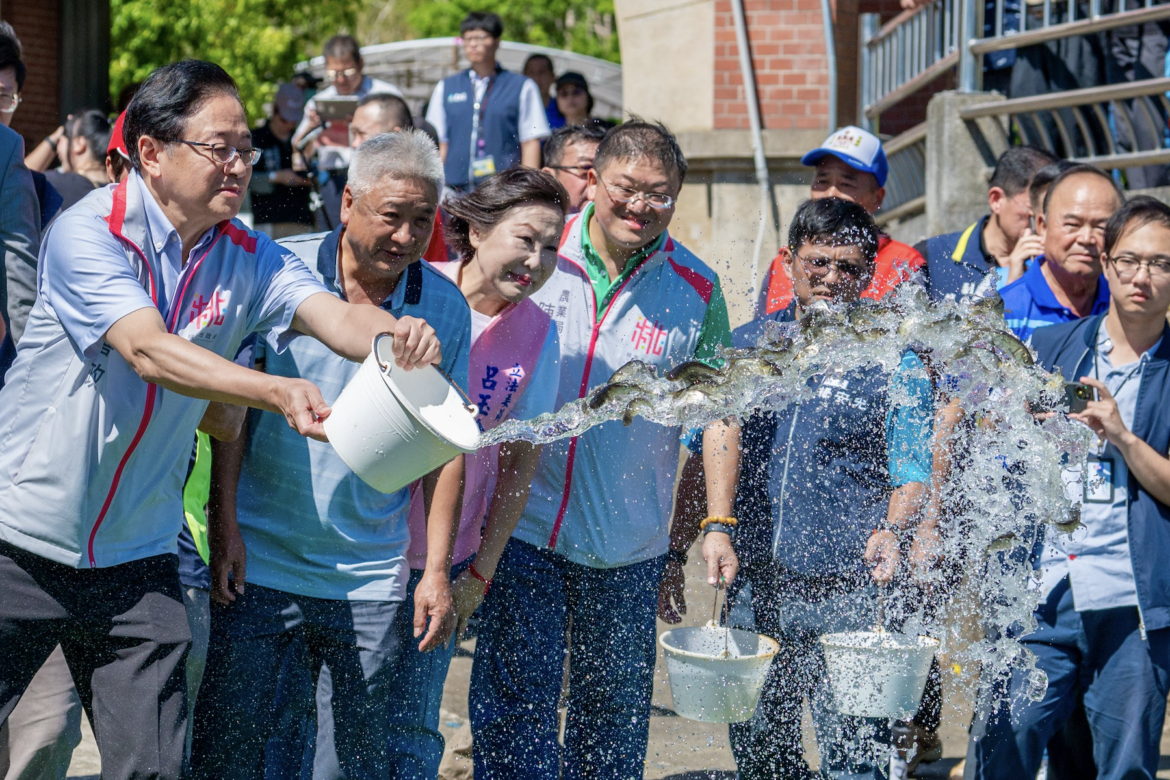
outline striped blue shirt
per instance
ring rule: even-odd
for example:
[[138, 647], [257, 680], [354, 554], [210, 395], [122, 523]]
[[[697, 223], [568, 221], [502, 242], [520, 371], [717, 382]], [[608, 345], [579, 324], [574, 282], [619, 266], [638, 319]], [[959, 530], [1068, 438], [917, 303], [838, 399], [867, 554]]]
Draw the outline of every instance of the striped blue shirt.
[[[1053, 324], [1064, 323], [1079, 319], [1078, 315], [1058, 301], [1042, 272], [1045, 260], [1043, 256], [1035, 260], [1021, 278], [1001, 288], [999, 293], [1004, 302], [1006, 324], [1022, 341], [1029, 342], [1034, 331]], [[1108, 284], [1102, 275], [1098, 281], [1098, 291], [1090, 315], [1100, 314], [1108, 310], [1110, 298]]]

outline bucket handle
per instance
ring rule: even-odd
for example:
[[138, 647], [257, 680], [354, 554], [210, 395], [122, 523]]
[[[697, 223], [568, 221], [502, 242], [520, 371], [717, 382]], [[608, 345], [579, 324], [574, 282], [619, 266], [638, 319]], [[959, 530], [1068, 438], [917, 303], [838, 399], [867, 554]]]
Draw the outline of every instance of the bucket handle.
[[[465, 402], [464, 409], [474, 416], [478, 414], [479, 409], [458, 384], [444, 371], [437, 364], [433, 367], [455, 389]], [[372, 341], [372, 352], [379, 369], [387, 376], [394, 367], [393, 363], [385, 364], [380, 360], [378, 349], [379, 341], [384, 338], [393, 338], [392, 334], [385, 331], [376, 335]]]

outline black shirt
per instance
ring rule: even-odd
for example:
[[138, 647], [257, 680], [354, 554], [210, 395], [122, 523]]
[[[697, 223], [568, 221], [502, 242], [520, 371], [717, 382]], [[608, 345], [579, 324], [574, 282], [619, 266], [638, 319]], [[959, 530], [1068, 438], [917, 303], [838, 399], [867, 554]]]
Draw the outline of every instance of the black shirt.
[[[310, 187], [292, 187], [273, 183], [271, 194], [261, 194], [253, 190], [252, 197], [253, 223], [297, 223], [312, 225], [312, 217], [310, 209]], [[259, 178], [266, 179], [269, 172], [293, 169], [293, 152], [291, 138], [283, 141], [277, 138], [267, 125], [253, 130], [252, 146], [262, 151], [262, 155], [253, 168], [253, 179]]]

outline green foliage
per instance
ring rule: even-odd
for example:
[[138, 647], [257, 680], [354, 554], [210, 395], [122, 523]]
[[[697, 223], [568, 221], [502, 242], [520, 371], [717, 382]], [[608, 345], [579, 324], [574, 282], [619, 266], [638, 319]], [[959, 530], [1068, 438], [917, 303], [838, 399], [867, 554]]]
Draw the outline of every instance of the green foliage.
[[463, 0], [414, 0], [414, 6], [407, 14], [408, 24], [417, 37], [423, 38], [458, 35], [460, 22], [469, 11], [491, 11], [500, 15], [504, 24], [504, 39], [564, 49], [616, 62], [621, 60], [614, 20], [614, 0]]
[[236, 79], [251, 120], [263, 117], [262, 104], [272, 98], [276, 82], [291, 77], [295, 63], [318, 51], [325, 37], [353, 27], [360, 4], [351, 0], [138, 0], [111, 0], [111, 42], [110, 85], [114, 101], [124, 85], [140, 81], [157, 67], [183, 58], [198, 58], [218, 63]]
[[113, 102], [125, 85], [140, 81], [157, 67], [184, 58], [199, 58], [218, 63], [236, 79], [252, 122], [263, 116], [263, 104], [272, 98], [276, 82], [290, 78], [296, 62], [318, 54], [325, 39], [338, 32], [353, 30], [363, 45], [406, 39], [458, 35], [460, 21], [471, 10], [491, 10], [501, 15], [508, 40], [561, 48], [614, 61], [620, 61], [613, 0], [380, 0], [130, 0], [111, 0], [111, 42], [110, 84]]

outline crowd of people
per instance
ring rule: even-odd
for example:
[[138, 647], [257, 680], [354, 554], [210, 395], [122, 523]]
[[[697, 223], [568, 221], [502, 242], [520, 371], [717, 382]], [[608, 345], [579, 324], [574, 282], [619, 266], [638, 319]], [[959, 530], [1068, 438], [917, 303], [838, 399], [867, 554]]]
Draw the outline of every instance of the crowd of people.
[[[84, 714], [92, 723], [106, 778], [436, 778], [444, 749], [438, 710], [455, 645], [475, 618], [477, 638], [468, 697], [476, 778], [640, 778], [647, 758], [657, 619], [678, 623], [685, 608], [685, 564], [699, 535], [708, 586], [729, 588], [728, 623], [773, 636], [781, 645], [752, 720], [730, 726], [731, 748], [743, 780], [813, 777], [800, 737], [806, 699], [817, 731], [821, 777], [886, 779], [940, 757], [941, 671], [934, 665], [918, 715], [906, 723], [850, 717], [834, 709], [817, 637], [874, 625], [883, 589], [938, 566], [947, 510], [936, 486], [962, 463], [954, 441], [970, 420], [910, 349], [893, 372], [873, 366], [816, 378], [806, 401], [688, 432], [636, 418], [542, 446], [513, 441], [458, 457], [389, 496], [363, 483], [324, 439], [323, 420], [380, 333], [389, 336], [400, 371], [435, 364], [476, 402], [480, 430], [553, 411], [584, 396], [633, 358], [664, 371], [692, 360], [717, 366], [726, 347], [750, 347], [771, 324], [802, 320], [820, 302], [847, 307], [915, 283], [937, 298], [1003, 297], [1006, 326], [1031, 344], [1041, 365], [1097, 392], [1074, 417], [1097, 435], [1079, 503], [1085, 528], [1072, 537], [1049, 535], [1034, 553], [1039, 591], [1035, 629], [1020, 634], [1050, 681], [1042, 701], [1024, 702], [1025, 676], [993, 681], [972, 723], [965, 777], [1031, 779], [1048, 756], [1048, 777], [1154, 777], [1170, 681], [1170, 579], [1158, 562], [1170, 553], [1170, 208], [1146, 196], [1127, 199], [1109, 173], [1026, 146], [1006, 150], [990, 178], [987, 215], [961, 231], [907, 246], [876, 226], [889, 167], [879, 138], [854, 126], [840, 129], [803, 157], [812, 185], [767, 273], [752, 322], [732, 331], [720, 276], [669, 232], [689, 166], [669, 128], [634, 117], [615, 125], [590, 120], [588, 84], [536, 54], [518, 75], [495, 63], [503, 26], [493, 13], [470, 13], [460, 29], [470, 67], [439, 82], [422, 121], [393, 86], [364, 75], [357, 41], [341, 35], [324, 44], [328, 86], [307, 99], [301, 85], [280, 84], [264, 125], [250, 129], [233, 78], [216, 64], [191, 59], [154, 70], [116, 119], [82, 110], [26, 155], [17, 134], [0, 127], [4, 372], [0, 376], [0, 773], [7, 778], [64, 778]], [[0, 24], [0, 121], [10, 121], [26, 71], [14, 30]], [[254, 230], [236, 218], [250, 196]]]

